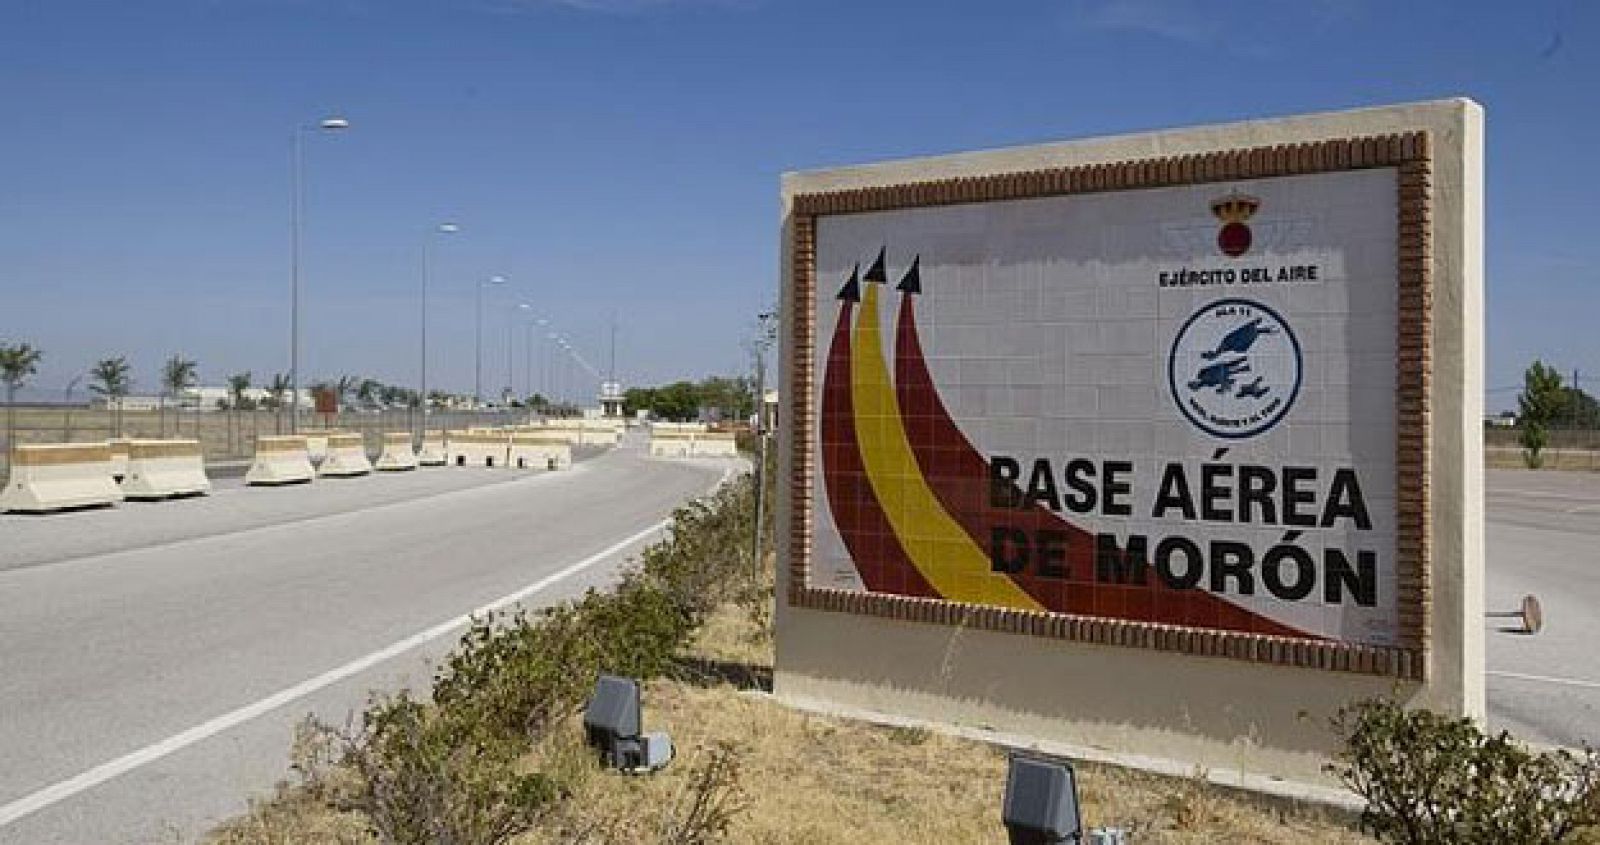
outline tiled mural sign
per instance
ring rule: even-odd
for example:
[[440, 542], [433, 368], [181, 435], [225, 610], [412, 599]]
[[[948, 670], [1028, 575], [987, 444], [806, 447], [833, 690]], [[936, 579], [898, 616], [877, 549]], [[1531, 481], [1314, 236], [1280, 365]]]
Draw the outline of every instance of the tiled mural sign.
[[813, 497], [808, 586], [1181, 627], [1377, 647], [1403, 646], [1397, 560], [1398, 167], [1383, 167], [819, 216], [814, 231]]

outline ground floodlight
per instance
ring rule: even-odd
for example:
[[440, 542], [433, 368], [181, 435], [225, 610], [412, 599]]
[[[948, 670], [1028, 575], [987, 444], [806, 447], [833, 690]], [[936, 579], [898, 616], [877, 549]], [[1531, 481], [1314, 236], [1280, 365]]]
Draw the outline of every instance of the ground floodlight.
[[1055, 845], [1059, 843], [1079, 843], [1082, 836], [1074, 772], [1066, 761], [1044, 759], [1013, 754], [1010, 758], [1008, 775], [1003, 801], [1002, 820], [1008, 832], [1011, 845]]
[[670, 738], [662, 732], [641, 735], [642, 712], [639, 683], [632, 679], [602, 674], [598, 679], [595, 691], [586, 708], [584, 722], [588, 744], [599, 752], [602, 765], [635, 774], [652, 772], [665, 767], [672, 759], [674, 751]]

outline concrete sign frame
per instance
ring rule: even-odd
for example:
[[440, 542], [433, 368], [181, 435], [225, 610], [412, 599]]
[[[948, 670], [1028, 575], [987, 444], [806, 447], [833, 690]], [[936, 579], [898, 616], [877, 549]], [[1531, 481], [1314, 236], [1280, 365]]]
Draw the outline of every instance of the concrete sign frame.
[[[784, 176], [784, 365], [788, 396], [783, 421], [777, 685], [780, 695], [952, 721], [981, 711], [991, 723], [1038, 724], [1042, 734], [1084, 742], [1085, 708], [1069, 706], [1053, 713], [1030, 677], [1008, 685], [988, 673], [1007, 665], [1026, 675], [1075, 675], [1090, 668], [1117, 673], [1173, 672], [1211, 690], [1172, 694], [1171, 707], [1138, 705], [1129, 716], [1149, 724], [1128, 730], [1130, 751], [1204, 757], [1195, 750], [1236, 743], [1225, 731], [1174, 743], [1186, 710], [1213, 704], [1258, 713], [1259, 744], [1289, 754], [1282, 770], [1315, 776], [1305, 765], [1328, 740], [1296, 724], [1360, 695], [1394, 692], [1409, 702], [1474, 716], [1483, 711], [1481, 455], [1482, 114], [1471, 101], [1455, 100], [1038, 146]], [[1103, 195], [1200, 185], [1218, 189], [1218, 220], [1246, 219], [1252, 209], [1225, 207], [1253, 184], [1286, 177], [1379, 171], [1394, 173], [1393, 480], [1394, 635], [1381, 643], [1334, 637], [1299, 637], [940, 598], [948, 593], [843, 588], [819, 581], [811, 559], [818, 525], [813, 504], [823, 494], [818, 442], [822, 381], [817, 304], [840, 280], [818, 278], [819, 232], [852, 215]], [[987, 661], [988, 692], [977, 692], [948, 663], [963, 652]], [[1258, 702], [1232, 702], [1218, 690], [1242, 683], [1258, 687]], [[881, 261], [867, 270], [886, 282]], [[1285, 702], [1303, 700], [1286, 719]]]

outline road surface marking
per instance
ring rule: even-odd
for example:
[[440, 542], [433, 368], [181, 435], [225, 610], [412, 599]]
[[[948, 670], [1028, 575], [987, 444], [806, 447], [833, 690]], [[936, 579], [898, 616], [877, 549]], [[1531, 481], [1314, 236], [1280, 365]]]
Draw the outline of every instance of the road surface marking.
[[[512, 593], [317, 676], [47, 787], [0, 807], [0, 828], [121, 775], [160, 759], [217, 734], [254, 719], [468, 625], [475, 616], [481, 616], [531, 596], [592, 566], [662, 530], [671, 520], [663, 519], [587, 557]], [[732, 470], [723, 475], [724, 482]]]
[[1600, 681], [1594, 681], [1544, 676], [1491, 670], [1486, 672], [1487, 676], [1519, 680], [1538, 682], [1579, 688], [1600, 690]]

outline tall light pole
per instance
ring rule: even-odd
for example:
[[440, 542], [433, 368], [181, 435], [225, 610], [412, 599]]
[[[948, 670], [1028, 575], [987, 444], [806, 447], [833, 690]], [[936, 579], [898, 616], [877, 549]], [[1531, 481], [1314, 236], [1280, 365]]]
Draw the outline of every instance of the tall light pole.
[[506, 352], [507, 360], [505, 389], [503, 395], [507, 397], [509, 406], [509, 398], [515, 396], [514, 351], [514, 342], [517, 311], [528, 311], [532, 307], [526, 303], [517, 303], [515, 308], [508, 309], [506, 316]]
[[[533, 357], [531, 333], [534, 323], [531, 318], [524, 324], [525, 346], [524, 390], [523, 394], [525, 399], [532, 396], [532, 367]], [[531, 306], [527, 303], [519, 303], [518, 310], [524, 312], [531, 312]]]
[[549, 364], [550, 356], [546, 347], [545, 329], [548, 325], [548, 319], [540, 318], [536, 321], [539, 335], [538, 340], [540, 351], [540, 374], [538, 392], [544, 395], [548, 403], [552, 397], [549, 382]]
[[507, 281], [504, 276], [496, 275], [486, 280], [480, 280], [476, 286], [476, 337], [475, 360], [475, 382], [474, 397], [476, 405], [482, 405], [481, 381], [482, 377], [482, 333], [483, 311], [482, 300], [484, 287], [505, 285]]
[[563, 342], [559, 335], [553, 332], [548, 334], [552, 347], [550, 358], [550, 368], [552, 380], [552, 394], [557, 398], [558, 404], [564, 404], [564, 392], [561, 366], [560, 349]]
[[446, 222], [439, 224], [424, 237], [422, 252], [421, 290], [420, 305], [420, 357], [419, 380], [419, 436], [425, 436], [428, 410], [428, 392], [427, 369], [428, 362], [427, 343], [428, 315], [428, 291], [431, 265], [430, 256], [434, 236], [459, 232], [458, 224]]
[[303, 139], [307, 133], [319, 131], [342, 131], [351, 127], [347, 119], [335, 116], [326, 118], [314, 125], [297, 127], [293, 136], [291, 223], [291, 355], [289, 375], [290, 397], [290, 433], [297, 432], [298, 392], [298, 365], [300, 341], [300, 312], [299, 301], [302, 204], [303, 206]]

